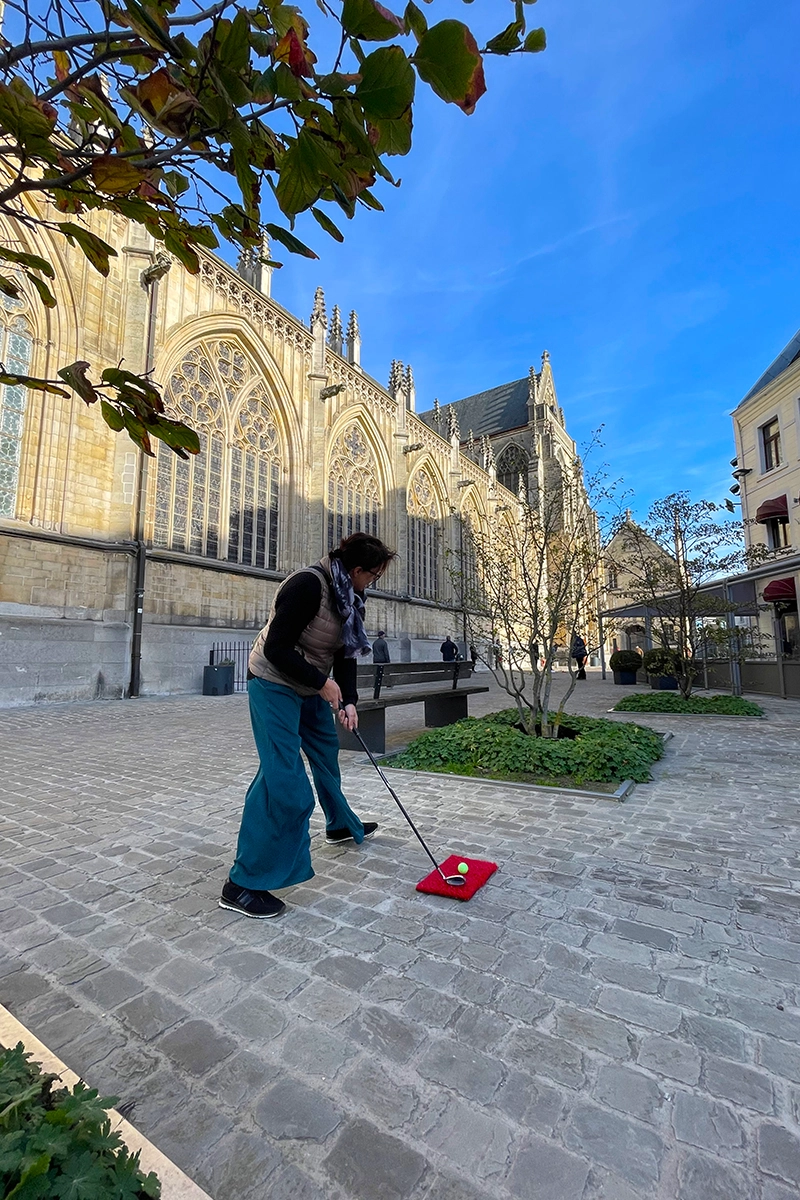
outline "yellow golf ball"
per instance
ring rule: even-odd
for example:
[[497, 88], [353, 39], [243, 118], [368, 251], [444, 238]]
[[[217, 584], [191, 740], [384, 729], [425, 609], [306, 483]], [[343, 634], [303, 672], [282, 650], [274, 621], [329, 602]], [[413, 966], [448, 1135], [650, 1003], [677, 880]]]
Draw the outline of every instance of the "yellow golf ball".
[[467, 863], [462, 862], [458, 864], [457, 869], [459, 873], [463, 875], [467, 874], [469, 868]]

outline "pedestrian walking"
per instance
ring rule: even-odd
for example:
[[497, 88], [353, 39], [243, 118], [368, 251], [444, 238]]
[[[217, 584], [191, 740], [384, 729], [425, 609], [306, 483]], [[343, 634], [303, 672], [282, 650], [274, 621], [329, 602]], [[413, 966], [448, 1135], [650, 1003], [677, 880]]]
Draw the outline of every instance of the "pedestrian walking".
[[317, 563], [294, 572], [278, 588], [267, 623], [256, 638], [249, 658], [248, 687], [251, 720], [260, 766], [246, 795], [234, 863], [218, 904], [252, 918], [277, 918], [286, 907], [270, 890], [302, 883], [314, 876], [310, 853], [309, 821], [316, 801], [300, 755], [308, 758], [317, 796], [326, 818], [326, 841], [332, 844], [352, 841], [358, 844], [376, 832], [376, 822], [362, 822], [342, 794], [335, 717], [349, 730], [357, 729], [356, 657], [370, 651], [363, 624], [365, 589], [381, 576], [396, 554], [371, 534], [355, 533]]
[[588, 651], [584, 640], [580, 634], [576, 633], [573, 637], [571, 649], [571, 655], [575, 660], [578, 666], [577, 679], [582, 680], [586, 679], [585, 665], [588, 657]]
[[449, 635], [446, 635], [445, 641], [441, 644], [440, 649], [443, 662], [452, 662], [456, 660], [457, 656], [457, 648], [455, 643], [451, 640]]
[[469, 653], [472, 665], [474, 670], [476, 667], [478, 659], [478, 653], [476, 648], [474, 644], [470, 644], [469, 649]]

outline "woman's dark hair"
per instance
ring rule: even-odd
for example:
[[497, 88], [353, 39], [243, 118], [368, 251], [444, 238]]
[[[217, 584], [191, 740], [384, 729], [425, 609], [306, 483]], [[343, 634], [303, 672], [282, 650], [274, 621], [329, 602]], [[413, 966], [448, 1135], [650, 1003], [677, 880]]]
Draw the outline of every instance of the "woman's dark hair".
[[376, 537], [363, 532], [356, 532], [341, 541], [340, 546], [331, 552], [330, 557], [340, 559], [346, 570], [350, 571], [358, 566], [369, 571], [375, 571], [386, 566], [397, 556], [396, 551], [390, 549]]

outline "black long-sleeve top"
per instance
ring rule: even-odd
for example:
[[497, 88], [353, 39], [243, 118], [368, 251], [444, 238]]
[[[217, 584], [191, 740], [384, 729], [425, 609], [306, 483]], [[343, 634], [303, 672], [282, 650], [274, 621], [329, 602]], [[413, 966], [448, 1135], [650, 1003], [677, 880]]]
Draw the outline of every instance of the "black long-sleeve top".
[[[282, 585], [276, 599], [275, 610], [264, 645], [264, 656], [281, 672], [298, 683], [319, 691], [326, 683], [326, 676], [296, 649], [301, 634], [318, 612], [322, 597], [322, 581], [316, 572], [309, 571], [297, 574]], [[358, 699], [357, 686], [356, 658], [345, 658], [343, 648], [333, 655], [333, 677], [340, 687], [344, 704], [356, 704]]]

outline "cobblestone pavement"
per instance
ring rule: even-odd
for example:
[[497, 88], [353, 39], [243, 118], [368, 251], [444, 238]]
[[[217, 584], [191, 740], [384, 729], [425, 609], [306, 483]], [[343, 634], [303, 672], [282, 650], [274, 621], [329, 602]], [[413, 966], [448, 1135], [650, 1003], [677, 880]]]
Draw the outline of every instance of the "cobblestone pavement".
[[[344, 755], [348, 791], [363, 815], [381, 820], [379, 835], [362, 848], [327, 847], [313, 819], [315, 880], [286, 894], [292, 907], [278, 922], [251, 922], [216, 907], [254, 760], [244, 699], [186, 698], [18, 709], [0, 714], [0, 808], [4, 867], [0, 884], [0, 999], [72, 1068], [132, 1109], [132, 1121], [218, 1200], [794, 1200], [800, 1190], [800, 859], [800, 706], [767, 699], [768, 721], [681, 717], [639, 718], [675, 734], [655, 779], [624, 803], [448, 779], [394, 776], [434, 848], [497, 860], [501, 869], [467, 906], [413, 891], [427, 863], [371, 768], [357, 754]], [[580, 690], [575, 708], [603, 713], [621, 693], [593, 675]], [[394, 727], [394, 741], [419, 715], [407, 711]]]

